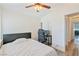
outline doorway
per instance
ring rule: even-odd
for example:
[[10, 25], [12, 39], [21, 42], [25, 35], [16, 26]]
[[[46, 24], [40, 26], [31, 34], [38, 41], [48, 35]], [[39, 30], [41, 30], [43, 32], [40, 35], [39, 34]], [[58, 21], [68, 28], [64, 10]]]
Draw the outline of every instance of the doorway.
[[66, 42], [65, 51], [65, 55], [70, 56], [75, 56], [79, 55], [78, 51], [79, 51], [78, 49], [79, 45], [79, 13], [72, 13], [74, 14], [66, 15]]

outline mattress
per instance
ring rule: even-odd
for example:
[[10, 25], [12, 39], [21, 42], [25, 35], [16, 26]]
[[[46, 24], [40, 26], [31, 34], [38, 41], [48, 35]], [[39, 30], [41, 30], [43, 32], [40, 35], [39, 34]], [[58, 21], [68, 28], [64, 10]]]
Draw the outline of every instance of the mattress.
[[56, 56], [57, 55], [56, 51], [52, 48], [39, 42], [32, 39], [21, 39], [19, 40], [18, 38], [17, 40], [11, 43], [10, 43], [3, 45], [1, 50], [5, 49], [4, 50], [4, 51], [2, 55], [7, 56]]

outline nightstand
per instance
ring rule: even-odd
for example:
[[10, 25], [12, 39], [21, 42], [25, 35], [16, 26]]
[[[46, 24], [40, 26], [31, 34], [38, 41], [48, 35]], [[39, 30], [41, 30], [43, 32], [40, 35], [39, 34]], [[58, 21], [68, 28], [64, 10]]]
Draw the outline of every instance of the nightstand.
[[52, 44], [52, 35], [46, 35], [48, 36], [44, 36], [46, 37], [46, 41], [44, 42], [43, 43], [49, 46], [53, 45]]

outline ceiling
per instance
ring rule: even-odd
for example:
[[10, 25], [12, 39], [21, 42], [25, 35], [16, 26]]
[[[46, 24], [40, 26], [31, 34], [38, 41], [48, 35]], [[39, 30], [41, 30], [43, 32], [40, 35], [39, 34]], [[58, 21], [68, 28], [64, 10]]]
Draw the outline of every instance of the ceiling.
[[[13, 11], [18, 12], [22, 14], [23, 14], [35, 17], [37, 16], [38, 17], [42, 17], [48, 14], [51, 10], [52, 9], [44, 9], [39, 11], [41, 12], [36, 12], [36, 11], [33, 7], [27, 8], [24, 7], [31, 4], [32, 3], [7, 3], [5, 4], [0, 4], [2, 5], [4, 9]], [[53, 8], [53, 4], [45, 4], [51, 6], [51, 8]]]
[[48, 14], [56, 8], [56, 7], [61, 8], [61, 6], [68, 8], [72, 6], [72, 7], [78, 5], [79, 5], [79, 4], [72, 4], [64, 3], [66, 4], [58, 3], [44, 3], [47, 5], [51, 6], [51, 9], [44, 9], [39, 11], [41, 12], [36, 12], [36, 11], [33, 7], [27, 8], [24, 7], [33, 3], [2, 3], [4, 4], [0, 4], [5, 10], [8, 10], [20, 13], [22, 14], [31, 16], [40, 18], [43, 17]]

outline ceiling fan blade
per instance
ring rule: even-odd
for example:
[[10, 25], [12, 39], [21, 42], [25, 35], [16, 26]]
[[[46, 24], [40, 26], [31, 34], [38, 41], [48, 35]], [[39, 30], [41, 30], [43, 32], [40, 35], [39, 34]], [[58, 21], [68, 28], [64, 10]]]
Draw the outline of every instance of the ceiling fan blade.
[[28, 6], [24, 7], [27, 8], [34, 6], [35, 5], [30, 5]]
[[40, 4], [41, 6], [49, 9], [52, 7], [42, 4]]

